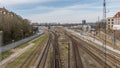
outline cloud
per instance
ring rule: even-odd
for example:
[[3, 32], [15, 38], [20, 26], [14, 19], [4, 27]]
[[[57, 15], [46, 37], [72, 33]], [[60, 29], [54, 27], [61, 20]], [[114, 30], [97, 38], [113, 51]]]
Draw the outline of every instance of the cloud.
[[37, 22], [41, 23], [48, 22], [55, 22], [59, 23], [57, 22], [64, 23], [81, 23], [81, 20], [84, 19], [85, 19], [90, 22], [91, 20], [91, 22], [96, 21], [96, 20], [99, 14], [100, 16], [101, 14], [101, 12], [94, 12], [93, 14], [93, 11], [79, 11], [81, 10], [78, 11], [66, 9], [58, 9], [60, 10], [56, 10], [52, 12], [41, 14], [34, 14], [28, 17], [25, 17], [31, 20], [33, 20], [33, 22]]
[[[33, 21], [34, 22], [41, 22], [39, 23], [48, 22], [55, 22], [66, 23], [70, 23], [75, 22], [76, 23], [80, 23], [82, 19], [85, 19], [90, 22], [95, 22], [96, 21], [98, 16], [102, 17], [102, 11], [101, 7], [95, 5], [97, 4], [94, 3], [90, 4], [82, 4], [78, 5], [78, 4], [76, 5], [72, 5], [60, 8], [50, 7], [40, 7], [34, 8], [38, 10], [39, 9], [52, 9], [52, 11], [45, 13], [32, 14], [28, 16], [25, 17]], [[94, 11], [97, 9], [101, 9], [101, 11]], [[91, 10], [92, 9], [94, 10]]]
[[[60, 13], [59, 15], [57, 14], [52, 15], [54, 14], [44, 15], [38, 14], [40, 15], [33, 15], [32, 17], [28, 17], [26, 18], [32, 19], [33, 22], [45, 23], [46, 22], [50, 23], [52, 22], [56, 22], [59, 23], [57, 22], [64, 23], [82, 23], [80, 22], [84, 19], [88, 21], [86, 22], [95, 22], [96, 21], [98, 16], [97, 17], [98, 13], [91, 14], [90, 12], [87, 14], [83, 13], [82, 15], [79, 11], [79, 14], [77, 14], [77, 13], [73, 11], [73, 13], [69, 14], [69, 15], [64, 13]], [[56, 13], [58, 13], [57, 11]], [[62, 15], [60, 15], [60, 14], [61, 14]], [[65, 14], [65, 15], [64, 16], [64, 14]]]
[[[81, 3], [75, 2], [74, 4], [70, 4], [66, 6], [65, 4], [63, 7], [63, 4], [60, 4], [62, 6], [58, 7], [52, 3], [48, 3], [48, 4], [52, 4], [52, 6], [44, 5], [37, 5], [33, 8], [27, 9], [20, 9], [14, 10], [18, 12], [19, 15], [20, 11], [26, 19], [27, 18], [33, 21], [34, 22], [38, 22], [42, 23], [47, 22], [54, 22], [67, 23], [71, 23], [75, 22], [76, 23], [80, 23], [82, 19], [86, 19], [89, 22], [95, 22], [99, 19], [97, 19], [99, 15], [102, 20], [103, 12], [102, 14], [103, 10], [103, 5], [102, 7], [103, 1], [99, 0], [91, 0], [93, 1], [97, 1], [99, 2], [95, 2], [91, 3], [93, 2]], [[39, 2], [39, 3], [43, 4], [41, 3], [56, 1], [57, 5], [58, 3], [59, 5], [58, 1], [63, 1], [67, 3], [69, 3], [69, 1], [74, 1], [72, 0], [18, 0], [20, 1], [14, 0], [2, 0], [2, 3], [8, 5], [26, 4], [29, 4], [34, 3], [34, 4]], [[107, 0], [107, 10], [108, 10], [111, 12], [107, 13], [108, 18], [110, 15], [110, 17], [114, 15], [115, 13], [119, 11], [120, 5], [119, 7], [120, 1], [120, 0]], [[86, 1], [88, 0], [84, 0]]]
[[[85, 19], [89, 22], [96, 22], [98, 19], [97, 20], [98, 16], [102, 19], [103, 15], [103, 10], [102, 1], [100, 5], [100, 2], [98, 5], [98, 3], [82, 4], [71, 5], [66, 7], [58, 8], [52, 8], [54, 11], [49, 12], [41, 14], [32, 14], [31, 16], [27, 17], [25, 17], [34, 21], [32, 22], [43, 22], [41, 23], [46, 22], [54, 22], [69, 23], [73, 23], [71, 22], [80, 23], [81, 21], [81, 20]], [[120, 6], [118, 6], [120, 2], [119, 3], [115, 3], [119, 1], [118, 0], [114, 1], [112, 1], [106, 4], [109, 6], [107, 6], [107, 10], [111, 11], [108, 13], [107, 14], [108, 17], [110, 17], [114, 15], [118, 10], [115, 9], [119, 7]], [[47, 9], [52, 9], [48, 7], [49, 8], [44, 7]], [[111, 3], [112, 2], [114, 3]]]
[[12, 5], [25, 4], [35, 3], [39, 2], [40, 3], [52, 1], [54, 0], [1, 0], [1, 4], [4, 5]]

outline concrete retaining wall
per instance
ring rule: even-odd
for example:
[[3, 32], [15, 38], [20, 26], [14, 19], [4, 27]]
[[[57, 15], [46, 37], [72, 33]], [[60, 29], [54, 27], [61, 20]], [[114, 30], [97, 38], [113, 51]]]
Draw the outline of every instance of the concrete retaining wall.
[[38, 34], [32, 36], [19, 41], [15, 42], [12, 43], [5, 46], [1, 46], [0, 49], [0, 53], [7, 51], [16, 47], [20, 45], [33, 39], [45, 33], [42, 32]]

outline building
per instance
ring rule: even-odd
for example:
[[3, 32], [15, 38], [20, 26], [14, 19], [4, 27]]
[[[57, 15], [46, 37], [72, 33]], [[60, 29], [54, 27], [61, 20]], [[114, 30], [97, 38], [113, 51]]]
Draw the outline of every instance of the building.
[[117, 13], [112, 17], [107, 18], [107, 29], [113, 29], [113, 25], [120, 25], [120, 12]]
[[120, 11], [115, 15], [113, 16], [115, 17], [120, 17]]
[[82, 23], [83, 25], [86, 24], [86, 20], [82, 20]]
[[108, 19], [107, 17], [107, 29], [112, 29], [114, 24], [115, 24], [114, 19], [113, 17], [109, 17]]
[[115, 21], [115, 25], [120, 25], [120, 12], [118, 12], [114, 17], [114, 21], [115, 19], [114, 23]]
[[82, 30], [85, 32], [90, 32], [91, 30], [91, 26], [89, 24], [85, 24], [82, 26]]
[[0, 8], [0, 13], [5, 14], [9, 12], [8, 10], [3, 7], [4, 8]]

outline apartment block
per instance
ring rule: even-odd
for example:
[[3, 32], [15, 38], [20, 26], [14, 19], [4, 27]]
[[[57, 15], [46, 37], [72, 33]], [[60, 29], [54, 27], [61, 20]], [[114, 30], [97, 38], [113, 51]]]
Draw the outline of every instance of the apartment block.
[[113, 29], [113, 25], [120, 25], [120, 12], [117, 13], [112, 17], [107, 18], [107, 29]]

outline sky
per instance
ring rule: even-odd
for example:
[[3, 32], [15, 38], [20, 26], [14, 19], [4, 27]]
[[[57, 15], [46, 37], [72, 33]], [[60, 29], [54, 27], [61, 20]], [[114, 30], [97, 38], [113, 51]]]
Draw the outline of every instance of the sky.
[[[103, 17], [103, 0], [0, 0], [0, 7], [4, 7], [11, 11], [12, 11], [21, 16], [24, 18], [26, 18], [33, 22], [44, 23], [81, 23], [82, 20], [86, 20], [88, 22], [94, 22], [98, 21], [98, 16], [101, 20]], [[106, 0], [107, 6], [107, 17], [111, 17], [115, 15], [119, 10], [120, 12], [120, 0]]]

